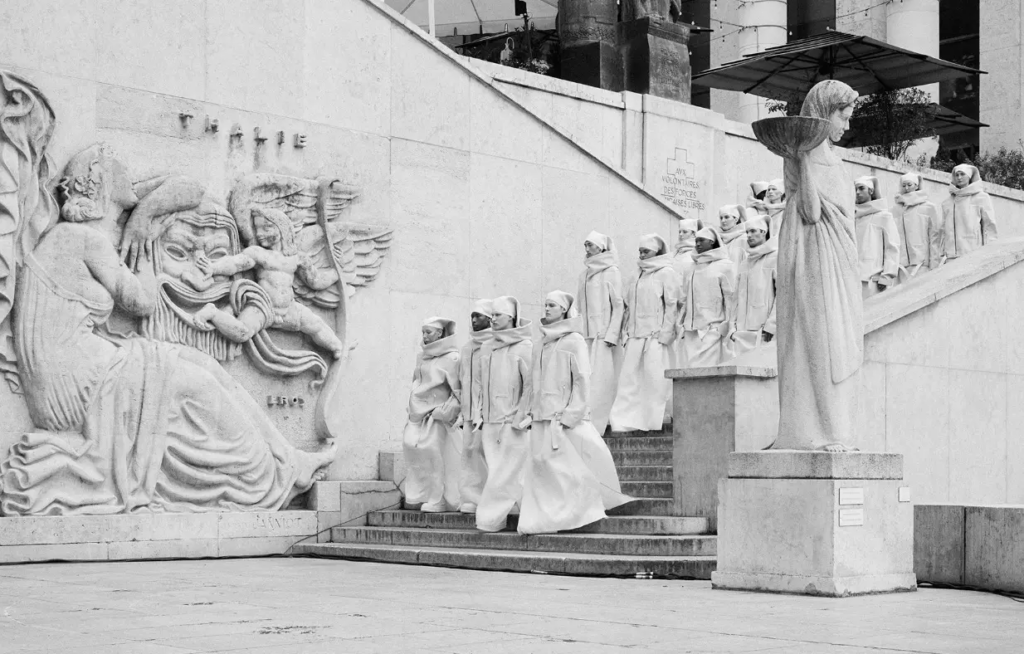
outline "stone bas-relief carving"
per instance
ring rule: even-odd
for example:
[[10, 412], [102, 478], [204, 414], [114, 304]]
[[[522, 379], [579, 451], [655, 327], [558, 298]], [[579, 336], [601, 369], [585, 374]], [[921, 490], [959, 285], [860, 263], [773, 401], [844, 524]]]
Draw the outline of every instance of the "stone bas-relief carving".
[[[3, 122], [2, 152], [23, 157], [22, 174], [13, 196], [2, 196], [0, 218], [12, 225], [18, 247], [0, 248], [4, 263], [20, 276], [9, 320], [14, 336], [11, 357], [36, 431], [23, 435], [0, 466], [0, 511], [4, 516], [254, 510], [277, 510], [311, 487], [337, 455], [336, 429], [320, 429], [326, 441], [316, 453], [293, 448], [255, 400], [218, 364], [245, 350], [261, 371], [279, 375], [316, 371], [317, 382], [326, 376], [317, 411], [326, 415], [324, 396], [335, 394], [347, 345], [345, 302], [352, 289], [373, 280], [390, 241], [390, 230], [363, 228], [336, 221], [356, 191], [333, 180], [310, 180], [263, 174], [244, 177], [232, 194], [232, 212], [206, 194], [201, 183], [181, 177], [165, 177], [132, 184], [125, 167], [105, 145], [92, 146], [71, 159], [60, 184], [60, 214], [43, 186], [45, 150], [54, 116], [40, 93], [24, 81], [3, 72], [6, 108], [20, 103], [19, 115], [39, 114], [31, 120]], [[300, 330], [332, 359], [330, 370], [319, 352], [276, 349], [267, 329]], [[335, 331], [298, 299], [318, 307], [337, 308]], [[109, 319], [118, 312], [126, 317], [116, 325]], [[330, 424], [330, 416], [318, 415], [318, 425]]]
[[788, 199], [778, 239], [777, 305], [780, 424], [775, 449], [846, 451], [852, 449], [863, 353], [863, 324], [857, 248], [854, 225], [854, 191], [843, 163], [828, 142], [838, 140], [847, 129], [857, 92], [841, 82], [830, 80], [817, 84], [808, 94], [799, 117], [771, 118], [753, 123], [758, 140], [785, 159], [785, 188]]
[[621, 4], [622, 14], [622, 20], [627, 21], [650, 17], [677, 23], [681, 16], [681, 0], [627, 0]]

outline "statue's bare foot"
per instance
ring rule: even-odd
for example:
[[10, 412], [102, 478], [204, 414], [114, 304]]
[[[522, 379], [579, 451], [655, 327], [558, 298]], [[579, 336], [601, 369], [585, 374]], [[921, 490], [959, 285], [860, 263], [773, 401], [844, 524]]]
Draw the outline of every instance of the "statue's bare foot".
[[855, 448], [841, 443], [831, 443], [819, 448], [822, 451], [834, 453], [851, 452], [859, 451]]
[[304, 492], [312, 486], [314, 482], [324, 479], [327, 473], [327, 469], [336, 458], [338, 446], [334, 439], [328, 439], [326, 447], [316, 452], [307, 452], [301, 451], [297, 452], [297, 461], [298, 475], [294, 485], [295, 495]]

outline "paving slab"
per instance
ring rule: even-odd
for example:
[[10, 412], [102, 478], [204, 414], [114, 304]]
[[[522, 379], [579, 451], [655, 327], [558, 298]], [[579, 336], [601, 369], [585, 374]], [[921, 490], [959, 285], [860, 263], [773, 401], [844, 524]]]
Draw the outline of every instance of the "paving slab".
[[918, 593], [839, 599], [713, 591], [709, 582], [594, 578], [522, 574], [284, 557], [254, 559], [25, 564], [0, 567], [0, 650], [5, 654], [71, 653], [182, 654], [216, 652], [276, 654], [443, 652], [531, 654], [540, 652], [602, 654], [617, 652], [770, 652], [778, 654], [945, 654], [954, 652], [1017, 653], [1024, 638], [1024, 605], [987, 593], [923, 588]]

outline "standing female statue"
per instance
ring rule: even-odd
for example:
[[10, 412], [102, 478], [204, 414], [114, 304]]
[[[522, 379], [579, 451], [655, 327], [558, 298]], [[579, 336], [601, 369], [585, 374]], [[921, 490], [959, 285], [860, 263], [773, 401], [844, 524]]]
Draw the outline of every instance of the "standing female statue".
[[[827, 120], [831, 124], [783, 117], [766, 121], [784, 121], [779, 140], [789, 139], [789, 152], [785, 161], [785, 191], [789, 199], [780, 229], [779, 242], [777, 308], [780, 411], [779, 435], [773, 449], [851, 451], [857, 415], [860, 368], [863, 356], [863, 319], [854, 218], [854, 190], [843, 162], [828, 141], [838, 141], [848, 128], [858, 94], [844, 83], [829, 79], [813, 87], [804, 102], [800, 116]], [[827, 130], [827, 138], [805, 152], [807, 133], [799, 127]], [[764, 143], [764, 134], [754, 125]]]

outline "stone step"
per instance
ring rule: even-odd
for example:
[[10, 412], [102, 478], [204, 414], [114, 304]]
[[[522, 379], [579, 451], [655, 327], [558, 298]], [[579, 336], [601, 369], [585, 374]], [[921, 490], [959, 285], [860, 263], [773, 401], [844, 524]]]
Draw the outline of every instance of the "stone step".
[[604, 439], [608, 447], [612, 452], [619, 451], [659, 451], [672, 452], [672, 436], [658, 436], [652, 437], [648, 436], [638, 437], [609, 437]]
[[717, 536], [665, 536], [575, 533], [524, 535], [509, 531], [494, 533], [481, 532], [475, 529], [432, 529], [389, 527], [338, 527], [331, 530], [331, 542], [424, 547], [509, 550], [644, 556], [715, 556]]
[[671, 482], [673, 478], [673, 469], [671, 465], [637, 465], [633, 466], [617, 466], [618, 475], [620, 482], [635, 481], [666, 481]]
[[[707, 518], [666, 516], [613, 516], [565, 533], [588, 533], [650, 535], [699, 535], [706, 534], [709, 526]], [[367, 516], [369, 526], [378, 527], [395, 527], [433, 529], [475, 529], [475, 516], [469, 514], [453, 513], [428, 513], [406, 510], [386, 510], [371, 513]], [[518, 523], [518, 516], [513, 515], [508, 517], [508, 530], [515, 530]]]
[[716, 565], [714, 556], [653, 556], [649, 557], [549, 552], [376, 545], [349, 543], [326, 543], [320, 544], [302, 543], [293, 548], [294, 554], [335, 558], [499, 571], [530, 572], [573, 575], [633, 577], [640, 572], [658, 577], [708, 580]]
[[672, 498], [673, 494], [673, 483], [670, 481], [621, 481], [621, 491], [626, 494], [635, 497], [660, 498]]
[[607, 515], [620, 516], [664, 516], [671, 515], [674, 508], [674, 500], [670, 497], [666, 498], [654, 497], [637, 497], [634, 501], [607, 511]]
[[666, 429], [654, 431], [636, 431], [614, 432], [607, 429], [603, 436], [606, 438], [623, 438], [646, 437], [671, 437], [673, 433], [671, 427], [664, 428]]
[[673, 453], [667, 450], [643, 451], [615, 450], [611, 452], [616, 467], [620, 469], [625, 466], [665, 465], [671, 466], [673, 462]]

